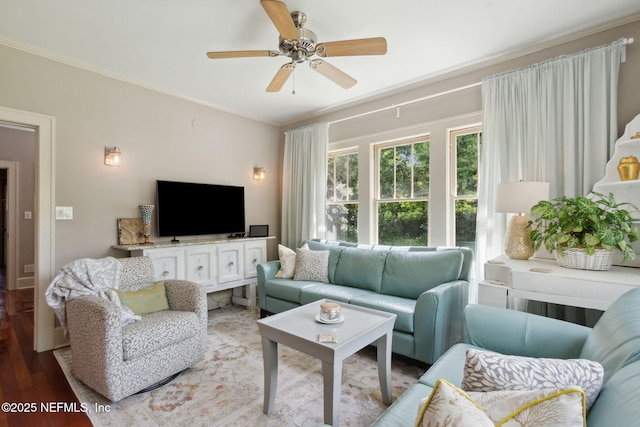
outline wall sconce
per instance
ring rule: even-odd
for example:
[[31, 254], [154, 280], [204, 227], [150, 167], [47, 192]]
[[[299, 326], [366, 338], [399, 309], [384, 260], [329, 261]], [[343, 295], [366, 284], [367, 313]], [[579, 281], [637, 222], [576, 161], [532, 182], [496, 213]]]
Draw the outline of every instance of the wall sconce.
[[111, 166], [120, 166], [121, 154], [119, 147], [115, 146], [117, 147], [105, 147], [105, 164]]
[[256, 180], [260, 180], [258, 181], [264, 180], [265, 176], [265, 168], [261, 167], [254, 167], [253, 170], [253, 179]]
[[549, 182], [521, 182], [501, 183], [498, 184], [496, 194], [496, 212], [509, 213], [517, 214], [512, 217], [507, 229], [504, 241], [504, 250], [506, 255], [512, 259], [526, 260], [533, 256], [535, 252], [534, 248], [529, 236], [531, 230], [527, 227], [529, 220], [528, 215], [531, 211], [531, 207], [542, 200], [547, 200], [549, 197]]

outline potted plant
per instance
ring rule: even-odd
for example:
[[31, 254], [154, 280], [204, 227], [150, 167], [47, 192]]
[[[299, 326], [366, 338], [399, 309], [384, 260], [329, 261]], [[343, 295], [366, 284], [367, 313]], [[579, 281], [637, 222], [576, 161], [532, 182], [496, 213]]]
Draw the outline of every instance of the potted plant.
[[543, 244], [550, 253], [554, 251], [559, 264], [565, 267], [600, 270], [608, 270], [611, 266], [613, 250], [617, 249], [621, 251], [625, 260], [635, 260], [635, 253], [629, 243], [638, 240], [638, 228], [632, 224], [640, 219], [633, 216], [638, 213], [638, 208], [630, 203], [617, 203], [611, 193], [607, 196], [593, 191], [588, 196], [568, 197], [560, 197], [550, 201], [540, 201], [531, 208], [531, 213], [537, 217], [529, 222], [531, 240], [536, 250]]

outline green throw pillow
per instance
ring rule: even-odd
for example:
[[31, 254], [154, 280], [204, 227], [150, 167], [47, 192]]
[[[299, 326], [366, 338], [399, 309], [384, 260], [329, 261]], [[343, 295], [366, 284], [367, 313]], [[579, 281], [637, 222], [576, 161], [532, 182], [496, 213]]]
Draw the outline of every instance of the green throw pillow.
[[157, 282], [152, 285], [137, 291], [126, 292], [120, 290], [114, 289], [118, 295], [121, 303], [129, 308], [137, 315], [143, 315], [155, 312], [169, 309], [168, 301], [166, 295], [165, 286], [164, 282]]

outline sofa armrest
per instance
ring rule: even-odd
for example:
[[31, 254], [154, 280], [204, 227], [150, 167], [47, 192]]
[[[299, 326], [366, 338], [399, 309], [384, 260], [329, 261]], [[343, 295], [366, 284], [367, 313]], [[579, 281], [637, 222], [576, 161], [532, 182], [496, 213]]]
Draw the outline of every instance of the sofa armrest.
[[414, 334], [416, 358], [431, 364], [450, 347], [460, 340], [462, 331], [463, 311], [468, 299], [468, 282], [460, 280], [442, 284], [422, 293], [417, 299], [414, 317]]
[[267, 280], [273, 279], [280, 268], [280, 260], [275, 260], [258, 264], [257, 267], [258, 297], [258, 303], [259, 307], [266, 307], [266, 292], [264, 287]]
[[183, 280], [166, 280], [165, 283], [166, 294], [169, 306], [171, 310], [184, 311], [188, 311], [196, 313], [206, 334], [208, 315], [208, 309], [206, 291], [203, 285], [194, 282]]
[[[111, 377], [111, 381], [118, 383], [122, 374], [121, 364], [123, 357], [123, 348], [122, 329], [120, 321], [120, 308], [113, 302], [105, 298], [94, 296], [83, 296], [66, 302], [66, 308], [67, 324], [69, 332], [69, 339], [72, 351], [74, 373], [81, 379], [87, 383], [90, 379], [101, 381], [99, 377]], [[107, 385], [100, 385], [102, 390], [107, 389]], [[101, 375], [95, 375], [98, 371]], [[89, 384], [93, 387], [96, 384]]]
[[463, 341], [499, 353], [533, 357], [561, 358], [563, 359], [578, 358], [585, 341], [590, 332], [591, 328], [555, 319], [518, 311], [474, 304], [470, 304], [464, 310]]

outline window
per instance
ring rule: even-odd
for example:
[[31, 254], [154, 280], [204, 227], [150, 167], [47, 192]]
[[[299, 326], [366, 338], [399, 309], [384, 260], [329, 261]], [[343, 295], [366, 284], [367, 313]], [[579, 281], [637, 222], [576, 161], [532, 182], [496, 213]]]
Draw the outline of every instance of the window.
[[375, 150], [375, 154], [377, 165], [377, 196], [375, 201], [377, 210], [377, 244], [396, 245], [428, 245], [428, 208], [429, 186], [429, 140], [427, 136], [415, 139], [377, 146]]
[[326, 239], [354, 242], [358, 242], [358, 155], [355, 149], [353, 150], [329, 153], [328, 164], [327, 189], [327, 216], [326, 220], [327, 234]]
[[451, 131], [450, 136], [451, 157], [452, 165], [451, 169], [450, 190], [453, 216], [451, 230], [455, 246], [466, 246], [475, 250], [476, 219], [478, 198], [478, 167], [482, 133], [480, 125]]

